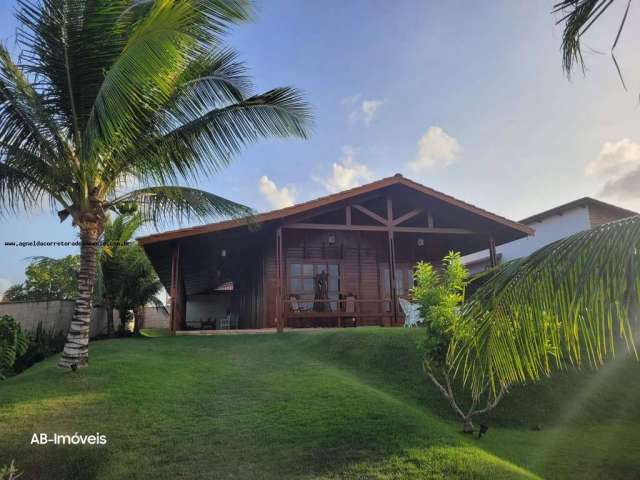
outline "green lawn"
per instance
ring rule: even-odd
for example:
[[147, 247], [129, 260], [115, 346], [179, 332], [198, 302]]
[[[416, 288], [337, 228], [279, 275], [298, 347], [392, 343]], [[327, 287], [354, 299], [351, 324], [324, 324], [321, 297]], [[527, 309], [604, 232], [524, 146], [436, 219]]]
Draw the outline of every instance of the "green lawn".
[[[539, 385], [512, 391], [492, 417], [488, 435], [480, 440], [462, 435], [446, 404], [422, 377], [415, 342], [418, 330], [362, 328], [352, 330], [241, 336], [136, 338], [95, 342], [91, 348], [91, 367], [75, 373], [58, 371], [52, 358], [0, 384], [0, 465], [13, 459], [25, 473], [24, 479], [284, 479], [527, 478], [640, 478], [640, 366], [631, 360], [618, 360], [602, 371], [562, 374]], [[107, 446], [29, 446], [33, 432], [62, 433], [105, 433], [109, 439]], [[533, 425], [542, 425], [542, 431], [532, 431]]]

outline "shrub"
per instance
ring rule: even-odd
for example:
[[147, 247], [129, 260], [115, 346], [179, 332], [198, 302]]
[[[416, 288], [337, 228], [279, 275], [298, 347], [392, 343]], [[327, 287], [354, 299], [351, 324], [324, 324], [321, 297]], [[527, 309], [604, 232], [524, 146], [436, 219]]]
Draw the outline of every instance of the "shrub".
[[0, 467], [0, 480], [16, 480], [22, 476], [22, 473], [15, 467], [13, 459], [10, 464], [6, 466]]
[[41, 321], [34, 332], [28, 333], [29, 343], [27, 349], [20, 357], [16, 359], [14, 370], [18, 373], [54, 354], [61, 352], [64, 346], [65, 336], [63, 332], [53, 328], [46, 330]]
[[20, 326], [13, 317], [6, 315], [0, 316], [0, 379], [6, 378], [6, 376], [13, 373], [13, 369], [16, 359], [25, 353], [29, 344], [29, 339], [27, 334], [23, 332]]

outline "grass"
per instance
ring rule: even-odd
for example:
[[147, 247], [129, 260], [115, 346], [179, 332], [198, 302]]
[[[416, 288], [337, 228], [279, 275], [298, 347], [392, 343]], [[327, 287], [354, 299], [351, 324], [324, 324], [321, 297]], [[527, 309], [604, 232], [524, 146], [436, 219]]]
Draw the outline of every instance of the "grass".
[[[96, 342], [91, 349], [91, 367], [74, 373], [58, 371], [52, 358], [0, 384], [0, 466], [14, 460], [27, 479], [282, 479], [574, 478], [636, 478], [640, 469], [640, 401], [640, 385], [634, 381], [640, 367], [634, 360], [620, 359], [598, 372], [567, 372], [532, 387], [514, 389], [490, 419], [488, 435], [480, 440], [459, 434], [460, 426], [447, 405], [423, 378], [415, 342], [418, 330], [361, 328], [352, 330], [236, 336], [131, 338]], [[30, 446], [33, 432], [89, 434], [99, 432], [108, 436], [107, 446]]]

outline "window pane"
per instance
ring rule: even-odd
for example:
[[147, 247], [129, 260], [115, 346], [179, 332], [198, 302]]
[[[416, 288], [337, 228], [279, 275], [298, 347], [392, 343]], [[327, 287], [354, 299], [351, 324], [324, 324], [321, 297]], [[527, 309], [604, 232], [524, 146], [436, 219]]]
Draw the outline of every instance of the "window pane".
[[300, 276], [301, 274], [301, 264], [291, 264], [290, 267], [290, 274], [293, 276]]
[[294, 292], [302, 290], [301, 289], [301, 279], [299, 278], [291, 278], [290, 281], [290, 290]]
[[318, 264], [320, 265], [316, 265], [317, 273], [317, 274], [322, 273], [328, 272], [327, 271], [327, 265], [325, 264]]
[[303, 274], [304, 276], [308, 276], [310, 277], [314, 275], [314, 265], [312, 264], [304, 264], [303, 267]]
[[329, 275], [333, 277], [338, 277], [339, 275], [339, 266], [335, 264], [333, 264], [328, 266], [329, 270]]
[[334, 277], [329, 277], [329, 282], [328, 287], [330, 291], [338, 291], [338, 278]]
[[313, 278], [304, 278], [303, 281], [303, 287], [304, 291], [309, 291], [313, 292], [314, 290], [314, 282]]

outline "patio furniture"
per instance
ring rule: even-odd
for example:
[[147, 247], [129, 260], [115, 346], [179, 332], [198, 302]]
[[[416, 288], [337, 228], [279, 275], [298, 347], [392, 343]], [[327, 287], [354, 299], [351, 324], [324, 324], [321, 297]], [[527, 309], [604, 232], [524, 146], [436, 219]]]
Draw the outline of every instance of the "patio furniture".
[[231, 313], [229, 317], [230, 319], [230, 328], [233, 329], [238, 329], [239, 321], [239, 314], [235, 312], [233, 313]]
[[223, 330], [231, 328], [230, 327], [230, 314], [228, 314], [224, 317], [216, 320], [217, 326], [216, 324], [217, 329]]
[[418, 325], [422, 320], [419, 309], [419, 305], [410, 302], [406, 299], [400, 297], [399, 303], [405, 315], [404, 327], [413, 327]]

